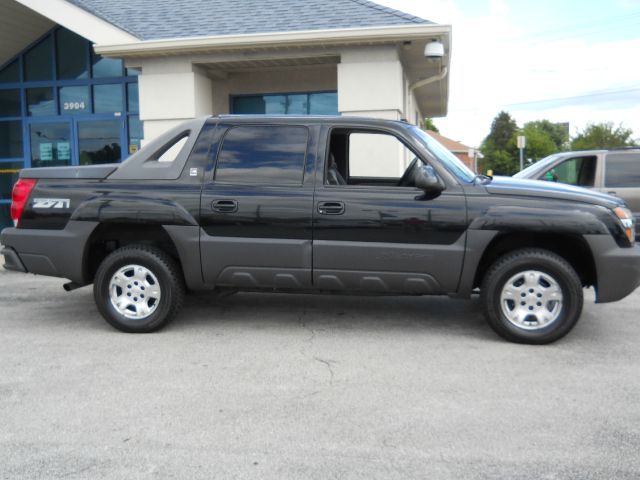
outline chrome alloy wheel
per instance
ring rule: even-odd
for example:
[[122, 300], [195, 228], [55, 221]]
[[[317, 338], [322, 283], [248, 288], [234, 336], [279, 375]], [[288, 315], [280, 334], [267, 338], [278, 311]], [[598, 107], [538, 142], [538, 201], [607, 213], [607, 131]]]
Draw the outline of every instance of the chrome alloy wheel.
[[111, 303], [117, 312], [129, 319], [140, 320], [144, 319], [151, 315], [158, 307], [161, 296], [161, 289], [158, 281], [155, 275], [148, 269], [139, 265], [128, 265], [119, 269], [112, 277], [109, 284], [109, 293]]
[[557, 320], [562, 310], [563, 300], [562, 289], [556, 280], [549, 274], [533, 270], [527, 270], [512, 276], [504, 285], [500, 297], [501, 310], [510, 323], [520, 328], [528, 330], [537, 330], [545, 327]]

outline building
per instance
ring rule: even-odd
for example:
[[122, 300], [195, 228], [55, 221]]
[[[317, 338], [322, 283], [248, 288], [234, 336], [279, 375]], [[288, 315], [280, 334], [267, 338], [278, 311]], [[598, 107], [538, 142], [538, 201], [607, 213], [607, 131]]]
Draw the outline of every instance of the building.
[[[19, 168], [116, 162], [140, 148], [141, 144], [181, 121], [203, 115], [231, 113], [318, 114], [358, 115], [410, 121], [417, 124], [426, 116], [434, 117], [447, 115], [451, 28], [363, 0], [56, 0], [3, 0], [0, 4], [0, 227], [9, 223], [10, 192]], [[435, 41], [444, 46], [444, 56], [425, 59], [425, 46]]]
[[478, 149], [466, 145], [446, 137], [435, 131], [427, 130], [427, 133], [439, 142], [463, 162], [467, 167], [476, 172], [482, 170], [477, 163], [482, 157], [482, 155]]

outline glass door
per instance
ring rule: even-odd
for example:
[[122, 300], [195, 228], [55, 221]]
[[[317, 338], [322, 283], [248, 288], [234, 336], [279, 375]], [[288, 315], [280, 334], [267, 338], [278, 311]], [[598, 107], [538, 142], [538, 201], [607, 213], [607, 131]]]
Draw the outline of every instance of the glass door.
[[50, 121], [33, 121], [28, 123], [30, 155], [31, 159], [31, 167], [66, 166], [73, 164], [73, 141], [71, 120], [52, 120]]
[[105, 119], [90, 119], [76, 120], [78, 161], [79, 165], [90, 165], [112, 163], [120, 162], [123, 157], [122, 147], [123, 143], [123, 135], [125, 135], [123, 118], [112, 118]]

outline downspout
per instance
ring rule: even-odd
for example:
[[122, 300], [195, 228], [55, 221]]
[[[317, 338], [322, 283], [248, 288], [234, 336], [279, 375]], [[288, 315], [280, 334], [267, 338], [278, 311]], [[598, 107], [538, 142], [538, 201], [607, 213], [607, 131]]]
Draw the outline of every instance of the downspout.
[[422, 80], [416, 82], [411, 85], [409, 89], [410, 94], [414, 92], [416, 89], [421, 88], [429, 84], [443, 80], [447, 76], [448, 72], [448, 67], [444, 66], [440, 73]]

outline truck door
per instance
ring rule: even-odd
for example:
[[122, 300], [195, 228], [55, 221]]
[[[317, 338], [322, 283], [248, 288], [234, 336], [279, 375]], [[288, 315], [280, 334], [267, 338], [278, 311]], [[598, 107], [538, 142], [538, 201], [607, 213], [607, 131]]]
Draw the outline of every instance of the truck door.
[[250, 288], [306, 288], [311, 287], [312, 227], [314, 156], [318, 127], [289, 124], [257, 124], [239, 123], [218, 126], [226, 130], [219, 143], [213, 170], [204, 184], [201, 200], [201, 250], [203, 274], [206, 283], [211, 285]]
[[327, 290], [348, 290], [391, 293], [436, 294], [456, 291], [461, 271], [464, 253], [466, 221], [466, 203], [464, 194], [459, 186], [450, 186], [438, 198], [426, 199], [423, 191], [415, 187], [411, 173], [412, 167], [423, 164], [423, 160], [400, 139], [391, 132], [361, 128], [334, 128], [329, 132], [324, 166], [316, 175], [317, 184], [314, 214], [313, 274], [315, 287]]

